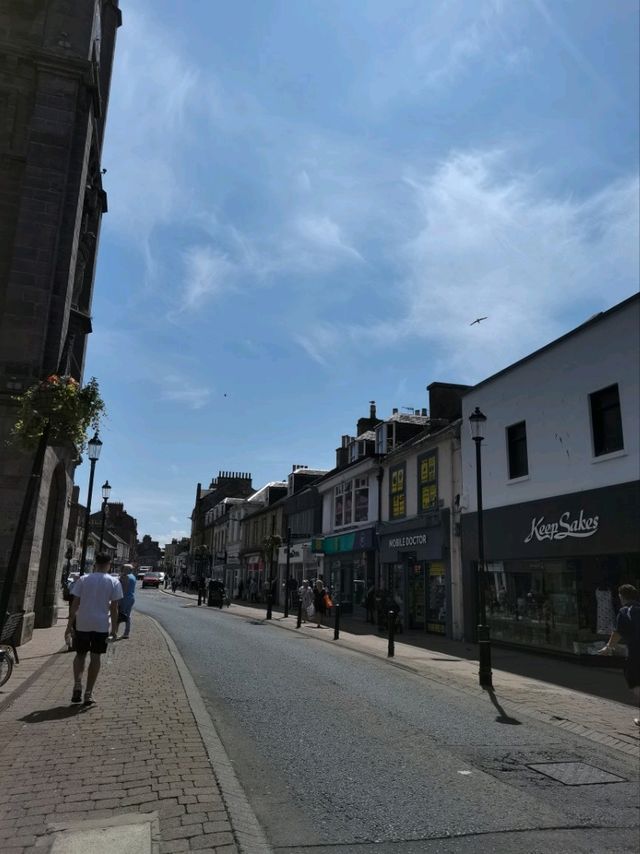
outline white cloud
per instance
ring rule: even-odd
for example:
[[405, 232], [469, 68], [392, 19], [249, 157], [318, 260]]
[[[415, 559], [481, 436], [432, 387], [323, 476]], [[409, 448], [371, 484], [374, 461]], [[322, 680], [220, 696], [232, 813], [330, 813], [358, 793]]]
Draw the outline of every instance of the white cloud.
[[[358, 251], [347, 242], [343, 235], [342, 230], [336, 221], [327, 215], [301, 215], [294, 221], [294, 230], [301, 239], [301, 243], [297, 249], [303, 253], [310, 252], [315, 256], [318, 252], [334, 257], [337, 261], [342, 254], [361, 261], [362, 257]], [[291, 263], [294, 259], [293, 254], [285, 262]]]
[[230, 287], [232, 278], [237, 268], [226, 255], [208, 245], [190, 246], [183, 254], [185, 270], [183, 291], [181, 297], [181, 308], [186, 309], [197, 309], [205, 299], [219, 295]]
[[[394, 319], [360, 326], [332, 324], [330, 332], [322, 326], [310, 329], [301, 344], [313, 359], [323, 365], [344, 357], [341, 350], [365, 344], [386, 347], [406, 338], [423, 339], [437, 355], [435, 369], [471, 382], [510, 363], [567, 330], [596, 311], [614, 304], [638, 289], [638, 175], [613, 183], [585, 200], [552, 197], [539, 188], [535, 176], [509, 173], [506, 153], [496, 152], [454, 153], [429, 175], [409, 182], [420, 211], [412, 236], [397, 251], [397, 264], [404, 272], [396, 292], [403, 309]], [[489, 320], [470, 328], [471, 320], [487, 314]]]
[[161, 397], [164, 400], [173, 401], [184, 404], [192, 409], [197, 410], [205, 406], [209, 399], [212, 391], [207, 387], [195, 384], [182, 376], [171, 374], [165, 376], [162, 384]]
[[155, 227], [171, 220], [178, 209], [188, 206], [188, 191], [182, 177], [183, 153], [189, 138], [191, 114], [199, 104], [199, 75], [197, 69], [183, 57], [168, 34], [155, 23], [152, 17], [135, 8], [127, 9], [126, 26], [119, 32], [111, 90], [110, 105], [103, 161], [108, 170], [104, 183], [109, 195], [110, 214], [105, 220], [105, 227], [136, 243], [148, 255], [150, 238]]

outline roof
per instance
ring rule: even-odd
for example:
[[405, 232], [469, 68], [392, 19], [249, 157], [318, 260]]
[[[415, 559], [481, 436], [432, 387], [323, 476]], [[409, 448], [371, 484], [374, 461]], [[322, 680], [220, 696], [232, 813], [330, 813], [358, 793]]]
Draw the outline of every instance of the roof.
[[486, 378], [470, 388], [461, 396], [465, 397], [474, 392], [479, 388], [510, 372], [531, 360], [537, 357], [544, 352], [557, 346], [573, 336], [599, 323], [606, 318], [640, 300], [640, 294], [635, 294], [607, 310], [599, 312], [591, 317], [586, 321], [563, 335], [492, 375]]
[[264, 485], [250, 496], [247, 499], [248, 502], [256, 502], [260, 501], [261, 497], [266, 494], [267, 490], [271, 487], [278, 487], [287, 488], [287, 481], [272, 481]]
[[375, 441], [376, 437], [375, 431], [369, 430], [364, 432], [356, 437], [355, 441]]
[[427, 424], [429, 420], [429, 416], [412, 414], [399, 412], [395, 412], [383, 423], [394, 422], [398, 422], [416, 424]]
[[426, 429], [402, 443], [386, 454], [386, 458], [399, 456], [403, 453], [411, 452], [414, 449], [433, 440], [438, 440], [448, 433], [455, 434], [458, 430], [461, 423], [462, 419], [457, 419], [433, 430], [429, 429], [431, 425]]

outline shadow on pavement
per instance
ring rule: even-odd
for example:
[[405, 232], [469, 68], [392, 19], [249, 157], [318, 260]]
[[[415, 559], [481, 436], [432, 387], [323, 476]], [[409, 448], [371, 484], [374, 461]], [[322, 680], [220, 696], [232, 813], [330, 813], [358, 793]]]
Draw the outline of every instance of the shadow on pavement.
[[87, 711], [88, 708], [81, 704], [59, 706], [47, 709], [33, 711], [18, 720], [31, 724], [59, 720], [74, 717], [78, 714]]
[[[504, 647], [492, 644], [492, 665], [494, 669], [556, 685], [568, 689], [633, 706], [635, 701], [627, 688], [618, 662], [613, 666], [604, 666], [601, 660], [588, 665], [548, 654]], [[441, 636], [414, 630], [406, 630], [402, 635], [396, 637], [396, 642], [407, 644], [438, 654], [444, 654], [469, 661], [478, 661], [477, 645], [467, 642], [450, 640]], [[372, 625], [359, 619], [342, 615], [342, 627], [345, 631], [358, 635], [375, 634], [380, 637], [387, 636]]]

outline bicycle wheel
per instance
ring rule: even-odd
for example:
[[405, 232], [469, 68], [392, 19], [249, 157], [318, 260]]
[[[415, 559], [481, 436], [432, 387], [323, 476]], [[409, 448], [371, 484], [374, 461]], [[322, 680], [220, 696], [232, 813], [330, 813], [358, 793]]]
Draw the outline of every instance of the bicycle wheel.
[[0, 686], [4, 685], [8, 681], [11, 676], [13, 668], [13, 660], [11, 656], [7, 651], [0, 649]]

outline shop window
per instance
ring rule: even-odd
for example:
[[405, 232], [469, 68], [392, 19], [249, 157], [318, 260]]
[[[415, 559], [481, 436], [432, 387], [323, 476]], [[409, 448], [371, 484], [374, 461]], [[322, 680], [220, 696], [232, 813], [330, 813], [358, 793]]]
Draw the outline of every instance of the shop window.
[[354, 522], [362, 522], [368, 520], [369, 499], [369, 493], [368, 478], [355, 478], [355, 505]]
[[599, 456], [624, 449], [618, 384], [615, 384], [590, 394], [590, 402], [594, 455]]
[[435, 450], [418, 458], [418, 504], [419, 512], [422, 513], [437, 509], [438, 505], [437, 470], [437, 451]]
[[404, 518], [406, 514], [405, 470], [405, 464], [404, 463], [390, 469], [390, 501], [389, 516], [391, 520]]
[[507, 427], [508, 464], [509, 468], [509, 478], [514, 479], [528, 475], [528, 462], [526, 428], [526, 422], [523, 421]]

